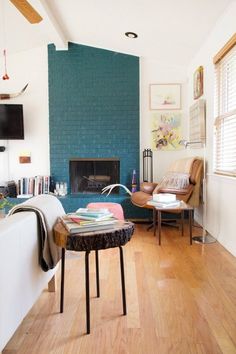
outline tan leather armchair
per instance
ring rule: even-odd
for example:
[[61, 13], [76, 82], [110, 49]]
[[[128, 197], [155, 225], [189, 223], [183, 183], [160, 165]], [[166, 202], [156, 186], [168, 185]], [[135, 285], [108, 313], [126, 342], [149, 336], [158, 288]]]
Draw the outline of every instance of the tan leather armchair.
[[[176, 194], [177, 199], [182, 200], [190, 205], [194, 207], [198, 206], [200, 202], [200, 198], [201, 186], [203, 175], [203, 160], [198, 157], [187, 158], [178, 160], [171, 165], [169, 170], [162, 180], [160, 184], [154, 183], [143, 182], [140, 187], [140, 191], [133, 193], [131, 197], [131, 200], [133, 204], [139, 207], [152, 209], [152, 206], [147, 205], [147, 202], [152, 199], [152, 195], [155, 193], [172, 193]], [[178, 183], [179, 180], [182, 183]]]

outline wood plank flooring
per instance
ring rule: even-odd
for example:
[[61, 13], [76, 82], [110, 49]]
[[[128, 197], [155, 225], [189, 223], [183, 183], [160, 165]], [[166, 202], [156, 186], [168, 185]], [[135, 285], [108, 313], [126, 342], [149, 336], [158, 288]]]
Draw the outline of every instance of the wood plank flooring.
[[[216, 354], [220, 353], [231, 354], [236, 353], [236, 259], [231, 255], [218, 243], [207, 245], [189, 244], [187, 224], [185, 230], [186, 236], [182, 237], [178, 230], [168, 227], [162, 227], [162, 245], [158, 246], [156, 239], [151, 231], [146, 231], [146, 225], [136, 225], [134, 237], [124, 248], [128, 316], [122, 316], [122, 304], [119, 259], [119, 249], [100, 251], [100, 283], [101, 297], [96, 299], [95, 265], [93, 252], [90, 257], [91, 319], [91, 334], [86, 336], [84, 274], [84, 253], [69, 254], [66, 261], [65, 297], [64, 314], [59, 314], [59, 286], [56, 293], [49, 293], [46, 289], [2, 352], [4, 354], [46, 354], [50, 353], [65, 354], [164, 354], [168, 353], [179, 354]], [[194, 228], [194, 235], [200, 234], [200, 229]]]

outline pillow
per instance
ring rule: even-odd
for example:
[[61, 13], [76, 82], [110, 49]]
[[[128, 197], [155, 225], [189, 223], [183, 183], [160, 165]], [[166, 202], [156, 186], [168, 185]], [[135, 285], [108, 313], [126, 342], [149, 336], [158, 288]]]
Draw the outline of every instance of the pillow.
[[170, 172], [168, 172], [163, 178], [159, 185], [157, 185], [157, 186], [153, 192], [153, 194], [156, 193], [162, 189], [170, 189], [178, 191], [179, 190], [188, 189], [189, 183], [190, 174], [186, 173]]

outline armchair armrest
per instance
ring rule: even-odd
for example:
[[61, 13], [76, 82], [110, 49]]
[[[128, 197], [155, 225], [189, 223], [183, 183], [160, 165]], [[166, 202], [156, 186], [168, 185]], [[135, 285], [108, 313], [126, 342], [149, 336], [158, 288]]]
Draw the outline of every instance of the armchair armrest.
[[152, 195], [153, 192], [157, 185], [157, 183], [148, 182], [144, 182], [142, 183], [141, 183], [140, 187], [140, 191], [141, 191], [148, 194]]

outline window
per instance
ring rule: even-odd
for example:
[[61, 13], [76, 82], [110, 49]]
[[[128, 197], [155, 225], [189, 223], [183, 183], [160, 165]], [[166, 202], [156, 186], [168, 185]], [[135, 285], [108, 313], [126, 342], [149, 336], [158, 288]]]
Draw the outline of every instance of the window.
[[232, 176], [236, 176], [236, 33], [220, 52], [214, 57], [215, 69], [215, 117], [214, 156], [214, 172], [220, 174]]

